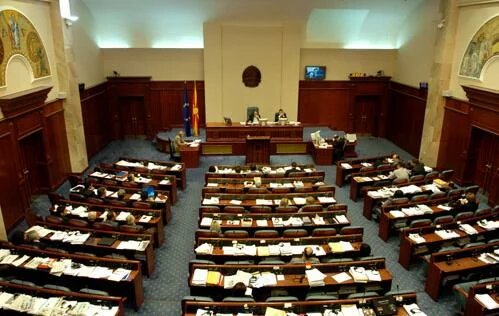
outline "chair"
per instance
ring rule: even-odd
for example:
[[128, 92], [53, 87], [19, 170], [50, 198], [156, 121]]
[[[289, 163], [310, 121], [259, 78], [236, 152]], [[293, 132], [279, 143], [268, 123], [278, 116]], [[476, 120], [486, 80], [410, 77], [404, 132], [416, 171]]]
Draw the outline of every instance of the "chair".
[[105, 179], [101, 182], [105, 185], [117, 186], [115, 185], [117, 185], [117, 181], [110, 179]]
[[78, 292], [94, 295], [105, 296], [109, 296], [109, 293], [105, 291], [92, 289], [88, 288], [83, 288]]
[[151, 204], [148, 202], [139, 201], [135, 201], [132, 203], [132, 207], [135, 208], [145, 209], [149, 209], [151, 208]]
[[[307, 175], [307, 173], [305, 172], [290, 172], [288, 175], [288, 177], [306, 177]], [[295, 187], [295, 191], [296, 193], [296, 189]]]
[[464, 193], [466, 193], [470, 192], [475, 194], [475, 196], [478, 192], [480, 188], [478, 185], [473, 185], [469, 186], [465, 188], [464, 189]]
[[220, 237], [218, 232], [207, 230], [209, 229], [197, 229], [195, 233], [195, 235], [196, 239], [200, 237], [204, 237], [213, 238]]
[[283, 231], [282, 236], [283, 237], [304, 237], [308, 236], [308, 232], [304, 229], [287, 229]]
[[447, 193], [445, 192], [435, 192], [437, 193], [432, 193], [429, 198], [429, 200], [434, 200], [443, 198], [447, 196]]
[[348, 206], [344, 204], [332, 204], [327, 207], [327, 211], [346, 210], [348, 210]]
[[322, 205], [318, 204], [313, 204], [311, 205], [305, 205], [299, 210], [302, 212], [319, 212], [323, 211], [323, 209]]
[[219, 207], [217, 206], [202, 206], [199, 208], [200, 214], [216, 213], [220, 213], [221, 211]]
[[229, 187], [231, 188], [226, 188], [225, 191], [226, 193], [233, 194], [240, 194], [244, 193], [244, 189], [243, 188], [239, 188]]
[[49, 223], [60, 224], [64, 222], [64, 221], [61, 217], [52, 215], [48, 215], [45, 217], [45, 221]]
[[291, 188], [285, 187], [279, 187], [275, 188], [272, 188], [272, 193], [279, 194], [286, 194], [291, 192]]
[[294, 296], [270, 296], [272, 297], [268, 297], [265, 302], [285, 302], [294, 301], [298, 301], [298, 298]]
[[361, 234], [363, 234], [364, 228], [361, 226], [346, 226], [342, 228], [341, 227], [340, 234], [342, 235]]
[[88, 222], [84, 221], [86, 220], [76, 219], [69, 219], [67, 223], [68, 223], [68, 225], [76, 227], [80, 227], [85, 228], [83, 227], [88, 227]]
[[254, 298], [250, 297], [226, 297], [221, 301], [226, 302], [255, 302]]
[[60, 194], [55, 192], [51, 192], [47, 194], [49, 195], [48, 196], [49, 200], [53, 206], [54, 205], [59, 204], [59, 201], [64, 199], [64, 197]]
[[492, 212], [490, 208], [485, 208], [487, 209], [480, 209], [476, 211], [475, 210], [475, 215], [476, 217], [489, 215], [493, 213]]
[[472, 281], [468, 282], [464, 282], [456, 284], [453, 287], [453, 292], [455, 300], [458, 304], [459, 310], [463, 310], [466, 304], [466, 303], [470, 289], [478, 283], [477, 281]]
[[425, 194], [419, 194], [421, 195], [416, 195], [411, 198], [411, 202], [416, 202], [420, 203], [425, 202], [429, 200], [429, 196]]
[[[100, 167], [104, 169], [114, 169], [112, 168], [118, 169], [117, 166], [119, 166], [120, 165], [116, 165], [116, 168], [112, 163], [101, 162], [103, 163], [100, 163]], [[128, 169], [123, 169], [126, 170]]]
[[452, 215], [443, 215], [445, 216], [440, 216], [435, 218], [433, 222], [434, 225], [441, 225], [451, 223], [455, 220], [454, 219]]
[[224, 238], [247, 238], [249, 235], [248, 231], [242, 230], [228, 230], [223, 233]]
[[251, 194], [268, 194], [269, 192], [266, 187], [249, 187], [248, 189], [248, 193]]
[[312, 232], [312, 236], [334, 236], [337, 234], [336, 229], [332, 228], [315, 228]]
[[485, 243], [483, 242], [471, 242], [473, 243], [469, 243], [463, 246], [465, 247], [462, 248], [467, 248], [479, 246], [485, 245]]
[[257, 264], [263, 265], [267, 265], [265, 264], [272, 265], [281, 265], [286, 263], [282, 260], [276, 259], [263, 259]]
[[376, 292], [371, 291], [367, 292], [357, 293], [349, 294], [347, 298], [350, 299], [364, 298], [369, 297], [373, 297], [378, 296], [380, 295]]
[[209, 264], [213, 265], [217, 264], [213, 261], [204, 259], [191, 259], [189, 262], [189, 266], [193, 264]]
[[321, 261], [321, 262], [326, 263], [333, 263], [350, 262], [354, 260], [351, 258], [323, 258]]
[[143, 233], [144, 231], [144, 227], [140, 225], [121, 225], [120, 227], [119, 225], [119, 230], [123, 232], [132, 233], [137, 233], [135, 234]]
[[254, 261], [252, 260], [241, 260], [237, 261], [233, 260], [229, 260], [224, 262], [225, 265], [245, 265], [254, 264]]
[[220, 193], [221, 191], [222, 190], [218, 187], [205, 187], [202, 189], [203, 193], [203, 194], [208, 193]]
[[279, 206], [275, 208], [275, 212], [278, 213], [296, 213], [298, 212], [298, 208], [295, 206]]
[[66, 292], [71, 292], [71, 291], [68, 287], [52, 284], [45, 284], [44, 283], [43, 288], [55, 290]]
[[254, 232], [254, 238], [274, 238], [279, 237], [279, 235], [278, 231], [274, 230], [266, 229], [261, 229], [263, 230], [258, 230]]
[[105, 202], [102, 199], [94, 197], [87, 197], [86, 200], [87, 203], [98, 204], [102, 204]]
[[83, 181], [81, 177], [76, 175], [70, 175], [68, 176], [68, 180], [69, 182], [71, 187], [74, 187], [78, 185], [83, 183]]
[[127, 205], [128, 205], [126, 201], [118, 200], [117, 200], [112, 199], [107, 202], [107, 203], [114, 206], [119, 207], [127, 207]]
[[307, 295], [305, 299], [307, 301], [328, 300], [337, 300], [339, 296], [327, 294], [316, 294], [312, 293]]
[[170, 160], [174, 161], [175, 162], [179, 162], [181, 161], [181, 157], [180, 152], [176, 152], [174, 148], [174, 145], [170, 137], [169, 137], [167, 141], [169, 143], [170, 155]]
[[91, 257], [97, 257], [97, 255], [93, 253], [83, 252], [75, 252], [72, 254], [77, 255]]
[[405, 179], [394, 179], [392, 183], [395, 185], [401, 184], [408, 183], [409, 180], [404, 178]]
[[138, 188], [140, 185], [138, 183], [126, 181], [122, 181], [120, 185], [123, 187], [130, 188]]
[[316, 190], [318, 192], [331, 192], [329, 191], [335, 192], [335, 187], [332, 185], [320, 185], [322, 186], [318, 186]]
[[432, 224], [432, 223], [431, 219], [418, 219], [411, 221], [411, 222], [409, 226], [411, 228], [415, 228], [431, 226]]
[[247, 213], [244, 207], [240, 206], [227, 205], [229, 206], [225, 206], [223, 210], [224, 213], [239, 214]]
[[455, 217], [455, 221], [461, 221], [469, 219], [473, 217], [474, 217], [474, 213], [470, 211], [466, 211], [468, 212], [462, 212], [458, 213]]
[[447, 196], [451, 198], [460, 197], [462, 194], [463, 196], [464, 190], [462, 189], [453, 189], [448, 191]]
[[110, 223], [106, 222], [97, 222], [92, 225], [92, 228], [96, 230], [107, 231], [112, 231], [116, 228]]
[[45, 248], [46, 251], [50, 251], [62, 254], [68, 254], [68, 251], [64, 250], [64, 249], [49, 247]]
[[376, 170], [376, 167], [361, 167], [359, 171], [362, 175], [364, 175], [368, 173], [372, 172]]
[[298, 187], [294, 189], [294, 192], [297, 193], [309, 193], [314, 191], [313, 187]]
[[270, 206], [260, 205], [253, 205], [255, 206], [251, 206], [249, 210], [250, 213], [272, 213], [272, 209]]
[[395, 198], [391, 200], [391, 205], [396, 205], [407, 204], [409, 201], [410, 200], [406, 197], [402, 197], [400, 198]]
[[444, 170], [439, 174], [439, 178], [445, 181], [450, 181], [452, 178], [454, 174], [454, 170]]
[[434, 179], [438, 178], [439, 174], [437, 171], [433, 171], [425, 175], [425, 179], [424, 177], [425, 183], [429, 184], [427, 183], [432, 183]]
[[425, 177], [424, 175], [413, 175], [415, 176], [411, 176], [409, 179], [409, 182], [414, 182], [423, 181]]
[[214, 301], [211, 297], [203, 296], [197, 296], [187, 295], [189, 296], [184, 296], [182, 299], [182, 301], [199, 301], [208, 302], [212, 302]]

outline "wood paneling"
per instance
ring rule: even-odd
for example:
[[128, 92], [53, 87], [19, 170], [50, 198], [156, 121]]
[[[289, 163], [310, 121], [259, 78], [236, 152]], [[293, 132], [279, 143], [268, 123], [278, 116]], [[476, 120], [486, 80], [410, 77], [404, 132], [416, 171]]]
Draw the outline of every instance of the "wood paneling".
[[389, 96], [388, 107], [386, 117], [386, 137], [400, 147], [414, 156], [418, 158], [420, 147], [423, 127], [427, 96], [427, 89], [419, 89], [391, 81], [389, 89]]
[[107, 81], [80, 92], [80, 96], [86, 146], [88, 159], [89, 159], [108, 144], [110, 140], [108, 107], [107, 102]]
[[[499, 159], [496, 159], [499, 134], [499, 92], [495, 91], [464, 86], [469, 101], [447, 98], [438, 161], [438, 167], [451, 169], [455, 170], [455, 181], [462, 184], [469, 184], [476, 180], [478, 170], [484, 170], [484, 178], [479, 181], [483, 185], [489, 196], [489, 203], [494, 204], [499, 203]], [[489, 149], [494, 150], [489, 153]]]

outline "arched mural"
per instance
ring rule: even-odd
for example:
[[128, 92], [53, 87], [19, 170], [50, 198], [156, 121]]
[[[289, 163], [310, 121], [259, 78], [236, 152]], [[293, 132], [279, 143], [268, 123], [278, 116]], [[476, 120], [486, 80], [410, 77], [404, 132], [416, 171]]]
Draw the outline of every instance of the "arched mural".
[[463, 57], [459, 73], [460, 75], [477, 79], [481, 79], [482, 71], [487, 62], [493, 58], [499, 56], [499, 16], [496, 16], [485, 23], [475, 34], [469, 44]]
[[45, 49], [38, 33], [31, 22], [21, 13], [15, 10], [2, 10], [0, 13], [0, 87], [6, 85], [6, 73], [7, 65], [12, 56], [17, 55], [23, 55], [28, 62], [31, 68], [34, 79], [45, 77], [50, 75], [50, 68], [48, 58]]

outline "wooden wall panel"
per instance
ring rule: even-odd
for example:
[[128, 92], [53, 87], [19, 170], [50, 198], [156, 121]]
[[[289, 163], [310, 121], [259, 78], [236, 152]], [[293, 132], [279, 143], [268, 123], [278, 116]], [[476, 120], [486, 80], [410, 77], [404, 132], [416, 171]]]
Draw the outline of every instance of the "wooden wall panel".
[[2, 214], [6, 230], [9, 231], [20, 221], [24, 218], [25, 211], [29, 209], [29, 197], [27, 191], [27, 185], [21, 169], [20, 160], [20, 155], [17, 143], [17, 138], [15, 134], [14, 125], [6, 120], [0, 123], [0, 146], [2, 153], [0, 156], [0, 204], [2, 207]]
[[386, 125], [386, 137], [400, 147], [408, 152], [413, 156], [418, 157], [420, 148], [426, 104], [427, 94], [427, 89], [419, 89], [391, 81], [389, 89], [389, 96]]
[[50, 191], [54, 190], [62, 184], [66, 180], [68, 173], [71, 171], [67, 136], [64, 116], [63, 101], [61, 100], [55, 100], [45, 106], [43, 112], [45, 125], [44, 132], [44, 138], [46, 142], [46, 155], [47, 167], [49, 174], [49, 181]]
[[354, 85], [348, 81], [300, 81], [299, 88], [298, 121], [302, 122], [304, 125], [327, 126], [333, 129], [338, 130], [351, 131], [352, 127], [353, 111], [353, 99], [352, 92]]
[[89, 88], [80, 92], [80, 96], [86, 146], [88, 159], [89, 159], [108, 144], [110, 140], [108, 107], [107, 102], [107, 82], [105, 82]]

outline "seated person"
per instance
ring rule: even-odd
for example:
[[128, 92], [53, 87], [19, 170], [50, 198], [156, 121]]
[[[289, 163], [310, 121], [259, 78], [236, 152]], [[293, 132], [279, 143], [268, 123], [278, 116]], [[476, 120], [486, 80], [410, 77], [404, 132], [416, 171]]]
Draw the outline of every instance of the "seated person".
[[97, 197], [101, 199], [105, 199], [106, 197], [107, 190], [106, 187], [102, 187], [104, 186], [97, 188]]
[[211, 224], [210, 225], [210, 232], [214, 232], [220, 234], [222, 232], [220, 224], [218, 220], [212, 220]]
[[255, 124], [259, 124], [261, 117], [257, 109], [253, 113], [251, 113], [248, 119], [247, 123]]
[[185, 136], [184, 131], [180, 130], [177, 134], [174, 139], [173, 147], [175, 152], [178, 153], [180, 149], [181, 146], [187, 144], [187, 143], [185, 140]]
[[126, 191], [123, 189], [119, 189], [117, 192], [117, 196], [118, 200], [123, 200], [126, 194]]
[[396, 169], [390, 172], [388, 176], [391, 179], [409, 179], [409, 170], [403, 167], [401, 163], [397, 163], [396, 168]]
[[97, 213], [94, 211], [89, 211], [87, 214], [87, 220], [89, 223], [93, 223], [96, 222], [97, 218]]
[[412, 166], [412, 170], [411, 174], [414, 175], [425, 175], [426, 173], [426, 172], [424, 168], [424, 164], [422, 163], [417, 159], [413, 159], [411, 162]]
[[469, 212], [474, 212], [478, 209], [479, 203], [477, 199], [475, 194], [471, 192], [467, 192], [464, 197], [450, 203], [448, 204], [452, 207], [460, 212], [471, 211]]
[[231, 296], [234, 297], [245, 297], [247, 296], [246, 293], [247, 288], [246, 285], [242, 282], [237, 282], [233, 287], [231, 292]]
[[320, 263], [320, 261], [316, 256], [315, 258], [314, 253], [312, 247], [306, 247], [303, 252], [301, 257], [296, 257], [291, 259], [290, 263], [311, 263], [313, 264]]
[[285, 177], [288, 177], [290, 173], [294, 172], [298, 172], [301, 171], [300, 167], [298, 167], [298, 165], [294, 160], [291, 164], [291, 169], [286, 170], [285, 173]]
[[126, 225], [135, 226], [135, 218], [134, 216], [130, 214], [130, 216], [129, 214], [126, 218]]
[[395, 165], [400, 162], [400, 159], [398, 154], [394, 153], [388, 158], [389, 163], [392, 163], [390, 164]]
[[276, 113], [275, 114], [275, 122], [279, 122], [279, 120], [283, 119], [287, 119], [287, 115], [286, 114], [283, 110], [282, 108]]
[[282, 207], [286, 207], [290, 205], [290, 202], [288, 198], [284, 197], [280, 199], [279, 206]]

